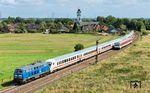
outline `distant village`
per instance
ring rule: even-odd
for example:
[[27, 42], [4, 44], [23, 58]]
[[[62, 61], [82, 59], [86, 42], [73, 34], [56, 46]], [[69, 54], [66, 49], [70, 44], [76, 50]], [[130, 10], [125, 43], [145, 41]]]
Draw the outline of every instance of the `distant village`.
[[129, 30], [134, 30], [142, 32], [144, 34], [146, 34], [148, 29], [149, 31], [150, 29], [150, 20], [144, 19], [136, 19], [120, 18], [116, 18], [112, 16], [105, 17], [99, 16], [96, 19], [82, 18], [82, 13], [81, 9], [78, 9], [76, 13], [77, 17], [76, 19], [66, 18], [46, 18], [40, 19], [32, 18], [24, 19], [19, 17], [13, 18], [14, 17], [9, 17], [6, 19], [1, 21], [0, 24], [0, 33], [41, 33], [48, 34], [53, 33], [51, 34], [62, 33], [97, 33], [102, 35], [117, 34], [121, 35], [126, 33]]

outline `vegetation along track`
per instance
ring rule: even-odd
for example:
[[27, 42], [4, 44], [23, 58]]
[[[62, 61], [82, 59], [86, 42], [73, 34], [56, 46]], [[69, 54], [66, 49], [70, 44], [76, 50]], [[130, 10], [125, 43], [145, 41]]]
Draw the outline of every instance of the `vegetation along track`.
[[[95, 63], [95, 57], [93, 57], [77, 64], [71, 66], [58, 71], [42, 78], [36, 80], [31, 82], [24, 85], [19, 86], [15, 86], [15, 85], [11, 87], [4, 90], [0, 91], [0, 93], [31, 93], [48, 85], [57, 80], [58, 80], [63, 77], [71, 74], [72, 73], [73, 73], [89, 66], [90, 66], [90, 65]], [[99, 55], [98, 56], [99, 63], [102, 60], [107, 58], [115, 54], [120, 52], [134, 44], [138, 39], [139, 37], [139, 35], [136, 31], [134, 39], [132, 44], [127, 46], [120, 50], [110, 50]]]

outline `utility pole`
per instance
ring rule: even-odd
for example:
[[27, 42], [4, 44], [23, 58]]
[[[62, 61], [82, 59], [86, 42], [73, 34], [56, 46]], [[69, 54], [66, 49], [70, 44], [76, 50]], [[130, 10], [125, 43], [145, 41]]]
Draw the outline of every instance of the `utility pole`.
[[98, 53], [99, 49], [98, 51], [99, 40], [96, 40], [96, 59], [95, 64], [99, 63], [98, 62], [98, 57], [99, 51]]

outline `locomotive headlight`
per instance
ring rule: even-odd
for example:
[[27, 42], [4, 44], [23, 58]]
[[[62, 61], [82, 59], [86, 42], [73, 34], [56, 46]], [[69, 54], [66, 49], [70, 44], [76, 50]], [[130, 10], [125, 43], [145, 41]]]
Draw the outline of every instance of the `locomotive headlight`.
[[20, 77], [18, 78], [22, 78], [22, 75], [15, 75], [15, 78]]
[[20, 77], [22, 77], [22, 75], [17, 75]]

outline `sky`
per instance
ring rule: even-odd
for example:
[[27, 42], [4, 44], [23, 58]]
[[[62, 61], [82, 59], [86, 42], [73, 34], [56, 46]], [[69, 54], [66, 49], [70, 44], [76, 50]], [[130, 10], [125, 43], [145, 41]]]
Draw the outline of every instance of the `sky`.
[[76, 18], [76, 13], [78, 8], [80, 8], [82, 12], [82, 18], [95, 18], [98, 16], [106, 16], [111, 15], [117, 17], [124, 18], [122, 17], [135, 18], [150, 18], [150, 0], [0, 0], [0, 15], [2, 18], [6, 18], [10, 16], [15, 17], [19, 16], [20, 17], [27, 18], [31, 17], [42, 18], [53, 17], [58, 18]]

